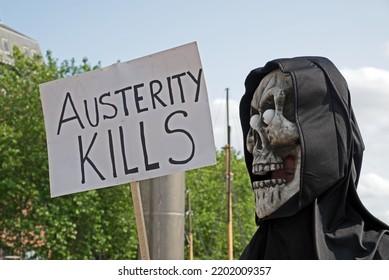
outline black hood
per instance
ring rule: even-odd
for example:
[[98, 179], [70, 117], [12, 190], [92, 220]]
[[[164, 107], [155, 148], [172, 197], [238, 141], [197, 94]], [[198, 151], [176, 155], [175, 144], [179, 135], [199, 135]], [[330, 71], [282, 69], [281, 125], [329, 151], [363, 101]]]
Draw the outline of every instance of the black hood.
[[[272, 71], [278, 69], [291, 75], [294, 87], [296, 123], [299, 131], [302, 151], [300, 187], [300, 191], [296, 194], [280, 208], [266, 218], [257, 221], [259, 228], [241, 258], [322, 259], [389, 258], [389, 245], [388, 226], [371, 215], [364, 207], [360, 201], [356, 191], [361, 168], [364, 145], [350, 102], [350, 95], [346, 81], [331, 61], [322, 57], [297, 57], [289, 59], [279, 59], [268, 62], [265, 66], [251, 71], [245, 81], [246, 91], [240, 102], [240, 115], [243, 133], [244, 146], [250, 127], [250, 105], [254, 92], [263, 78]], [[245, 157], [247, 168], [252, 182], [258, 180], [260, 176], [252, 174], [252, 156], [245, 148]]]

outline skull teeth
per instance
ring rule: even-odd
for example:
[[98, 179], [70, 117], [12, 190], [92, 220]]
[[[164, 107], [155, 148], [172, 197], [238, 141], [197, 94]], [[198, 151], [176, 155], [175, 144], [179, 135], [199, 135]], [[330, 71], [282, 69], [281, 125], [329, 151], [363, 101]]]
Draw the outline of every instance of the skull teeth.
[[283, 163], [273, 163], [271, 164], [257, 164], [253, 165], [252, 170], [253, 174], [259, 175], [263, 175], [270, 171], [278, 170], [283, 169]]
[[266, 188], [274, 187], [278, 185], [281, 185], [286, 184], [286, 180], [284, 179], [269, 179], [271, 180], [258, 181], [254, 182], [253, 185], [253, 189]]

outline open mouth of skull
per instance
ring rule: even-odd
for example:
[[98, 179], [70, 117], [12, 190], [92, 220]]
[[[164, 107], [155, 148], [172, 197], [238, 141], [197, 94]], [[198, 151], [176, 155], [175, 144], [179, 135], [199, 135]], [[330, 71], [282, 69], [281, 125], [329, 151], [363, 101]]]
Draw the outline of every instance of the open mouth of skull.
[[253, 165], [252, 174], [264, 176], [264, 180], [253, 182], [253, 188], [257, 189], [258, 188], [265, 188], [265, 187], [269, 188], [274, 187], [278, 185], [285, 185], [291, 182], [295, 178], [296, 172], [296, 162], [297, 160], [295, 155], [288, 155], [284, 160], [280, 162], [270, 163], [257, 164]]
[[256, 199], [256, 212], [259, 218], [263, 218], [271, 214], [285, 203], [294, 195], [299, 191], [300, 185], [301, 152], [301, 145], [296, 145], [292, 151], [282, 159], [278, 157], [278, 161], [254, 164], [252, 168], [252, 172], [258, 180], [253, 182], [252, 186]]
[[256, 207], [257, 217], [262, 218], [268, 216], [280, 207], [294, 195], [298, 192], [300, 185], [301, 147], [299, 143], [300, 139], [295, 119], [295, 105], [292, 81], [290, 75], [279, 71], [273, 71], [263, 78], [253, 96], [251, 104], [250, 119], [250, 128], [246, 142], [247, 150], [253, 155], [252, 170], [255, 180], [252, 185], [256, 198]]

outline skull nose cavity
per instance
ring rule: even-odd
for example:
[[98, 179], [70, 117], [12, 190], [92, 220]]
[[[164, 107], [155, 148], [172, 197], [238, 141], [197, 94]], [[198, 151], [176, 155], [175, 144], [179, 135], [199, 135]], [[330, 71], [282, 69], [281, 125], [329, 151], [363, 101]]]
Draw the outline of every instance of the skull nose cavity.
[[267, 172], [272, 171], [279, 170], [283, 169], [283, 163], [267, 163], [263, 164], [259, 163], [261, 164], [254, 164], [252, 167], [252, 173], [256, 175], [265, 175]]

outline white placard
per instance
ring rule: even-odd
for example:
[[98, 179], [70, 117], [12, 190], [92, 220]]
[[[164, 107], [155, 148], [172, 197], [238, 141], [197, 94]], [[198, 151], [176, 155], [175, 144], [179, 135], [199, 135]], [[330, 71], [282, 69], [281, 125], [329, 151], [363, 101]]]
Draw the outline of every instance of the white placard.
[[53, 197], [135, 181], [152, 178], [210, 165], [215, 163], [215, 147], [207, 91], [196, 42], [130, 61], [121, 63], [78, 75], [46, 83], [40, 85], [40, 90], [46, 129], [49, 161], [51, 197]]

